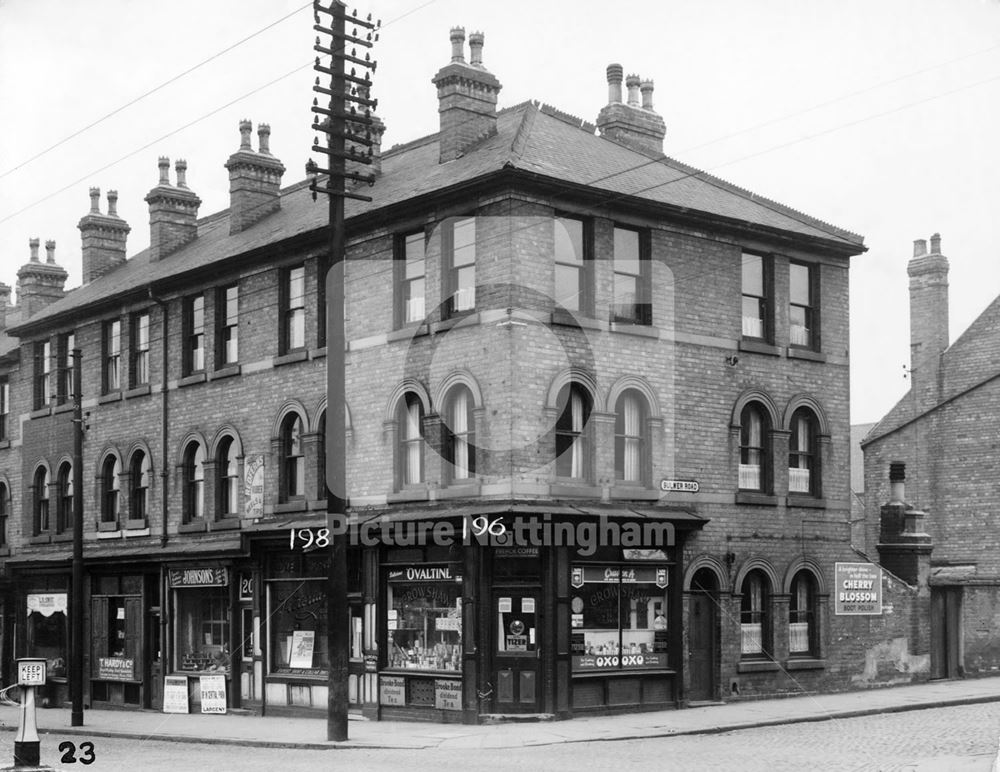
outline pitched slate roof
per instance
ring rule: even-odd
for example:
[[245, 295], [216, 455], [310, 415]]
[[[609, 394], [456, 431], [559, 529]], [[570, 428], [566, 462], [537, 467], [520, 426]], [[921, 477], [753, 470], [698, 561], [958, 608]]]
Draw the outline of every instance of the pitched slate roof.
[[[731, 220], [734, 224], [779, 230], [795, 236], [822, 240], [855, 255], [864, 251], [863, 237], [820, 221], [662, 156], [654, 158], [594, 134], [591, 127], [530, 101], [499, 112], [496, 133], [481, 140], [455, 160], [439, 164], [438, 134], [389, 149], [382, 157], [382, 172], [372, 192], [375, 202], [346, 201], [348, 228], [350, 218], [462, 184], [504, 169], [514, 169], [608, 193], [608, 201], [629, 197]], [[162, 281], [292, 237], [326, 227], [328, 210], [323, 200], [314, 203], [305, 181], [282, 190], [281, 208], [238, 234], [230, 235], [228, 209], [199, 220], [197, 238], [159, 261], [152, 262], [146, 249], [98, 279], [75, 290], [31, 318], [30, 326], [70, 316], [71, 312]]]

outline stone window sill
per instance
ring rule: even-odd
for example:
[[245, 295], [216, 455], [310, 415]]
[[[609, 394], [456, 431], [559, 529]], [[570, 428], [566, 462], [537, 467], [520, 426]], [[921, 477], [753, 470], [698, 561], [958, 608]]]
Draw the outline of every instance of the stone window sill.
[[98, 522], [98, 531], [103, 532], [119, 531], [120, 529], [119, 523], [117, 521], [111, 522], [103, 521]]
[[309, 352], [309, 358], [314, 360], [324, 358], [327, 356], [327, 346], [324, 346], [313, 349]]
[[590, 485], [585, 482], [576, 483], [568, 482], [558, 482], [550, 484], [550, 495], [554, 497], [562, 497], [583, 498], [600, 499], [602, 491], [600, 487]]
[[623, 484], [619, 484], [609, 489], [609, 497], [613, 500], [659, 501], [660, 496], [660, 491], [640, 486], [630, 486]]
[[47, 544], [51, 542], [51, 536], [47, 532], [42, 534], [34, 535], [29, 538], [29, 544]]
[[308, 351], [305, 349], [300, 349], [278, 356], [273, 359], [273, 366], [278, 367], [307, 360], [308, 356]]
[[140, 528], [136, 528], [130, 524], [124, 532], [125, 538], [144, 537], [150, 535], [150, 530], [148, 527]]
[[781, 348], [761, 340], [745, 339], [740, 339], [738, 347], [741, 352], [756, 353], [777, 357], [781, 355]]
[[240, 528], [240, 520], [235, 517], [228, 517], [211, 523], [209, 530], [214, 531], [236, 530]]
[[791, 671], [800, 670], [825, 669], [826, 665], [825, 659], [817, 658], [790, 658], [785, 663], [785, 669]]
[[57, 533], [52, 535], [52, 542], [71, 542], [73, 539], [73, 535], [72, 530], [68, 530], [61, 533]]
[[777, 496], [756, 492], [741, 491], [736, 494], [736, 504], [744, 504], [766, 506], [777, 506], [778, 500]]
[[214, 381], [226, 378], [240, 375], [241, 371], [241, 368], [239, 364], [234, 364], [232, 365], [228, 365], [217, 370], [211, 374], [211, 380]]
[[477, 480], [472, 481], [466, 480], [455, 482], [445, 488], [439, 489], [436, 493], [436, 499], [466, 498], [479, 496], [481, 491], [481, 482]]
[[69, 402], [63, 402], [55, 407], [53, 411], [54, 414], [59, 414], [63, 413], [70, 412], [74, 409], [73, 403]]
[[408, 502], [429, 500], [429, 493], [425, 485], [420, 487], [409, 488], [387, 494], [387, 503]]
[[139, 385], [125, 392], [124, 396], [126, 400], [143, 396], [148, 396], [151, 392], [151, 385], [147, 383], [145, 384]]
[[428, 324], [422, 322], [420, 323], [410, 323], [390, 332], [386, 336], [387, 342], [394, 342], [428, 335], [430, 330]]
[[790, 493], [787, 498], [787, 506], [791, 507], [795, 507], [819, 509], [825, 509], [827, 505], [825, 499], [804, 495], [798, 495]]
[[116, 392], [111, 392], [101, 395], [98, 399], [98, 404], [105, 404], [122, 400], [122, 391], [114, 391]]
[[635, 323], [611, 322], [610, 329], [612, 333], [616, 333], [656, 339], [660, 338], [660, 332], [658, 328], [647, 325]]
[[188, 386], [206, 382], [206, 374], [204, 371], [200, 371], [181, 378], [178, 382], [178, 387], [182, 388]]
[[148, 528], [148, 523], [145, 518], [137, 519], [131, 519], [131, 518], [126, 521], [126, 530], [140, 530]]
[[204, 532], [207, 530], [205, 520], [200, 519], [184, 523], [180, 523], [178, 526], [178, 533], [189, 533]]
[[577, 315], [569, 311], [556, 309], [551, 313], [551, 324], [560, 325], [596, 330], [603, 330], [607, 328], [601, 321], [583, 313]]
[[307, 507], [307, 503], [305, 499], [294, 500], [275, 504], [274, 509], [275, 514], [306, 511]]
[[11, 444], [9, 439], [2, 439], [4, 440], [0, 440], [0, 449], [5, 449], [9, 448]]
[[805, 348], [793, 347], [788, 347], [787, 352], [788, 358], [799, 359], [818, 362], [822, 363], [827, 361], [825, 354]]
[[737, 663], [737, 672], [742, 673], [765, 672], [777, 671], [781, 668], [778, 663], [770, 660], [744, 660]]
[[436, 323], [430, 324], [431, 332], [435, 334], [448, 331], [453, 328], [459, 327], [474, 326], [480, 324], [480, 313], [474, 312], [462, 312]]
[[44, 417], [48, 417], [51, 413], [51, 407], [47, 405], [46, 406], [30, 411], [29, 418], [34, 419]]

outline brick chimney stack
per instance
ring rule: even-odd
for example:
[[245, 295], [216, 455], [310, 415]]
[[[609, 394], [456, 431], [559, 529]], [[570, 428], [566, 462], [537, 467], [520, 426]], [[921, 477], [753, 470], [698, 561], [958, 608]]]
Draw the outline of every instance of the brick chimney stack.
[[47, 262], [41, 263], [38, 255], [39, 239], [35, 238], [29, 240], [30, 256], [29, 262], [22, 266], [17, 273], [18, 281], [18, 302], [22, 310], [22, 318], [27, 319], [64, 296], [65, 283], [68, 276], [67, 272], [55, 262], [55, 242], [50, 240], [46, 242]]
[[6, 319], [8, 310], [10, 307], [11, 287], [0, 281], [0, 331], [6, 329]]
[[254, 151], [251, 145], [252, 121], [244, 119], [239, 125], [241, 137], [240, 147], [228, 160], [225, 165], [229, 172], [230, 184], [230, 235], [241, 232], [266, 216], [280, 209], [280, 193], [281, 181], [285, 168], [281, 162], [271, 154], [269, 146], [270, 126], [264, 123], [258, 124], [258, 151]]
[[502, 87], [498, 80], [484, 66], [482, 62], [484, 35], [480, 32], [471, 33], [469, 37], [471, 56], [467, 64], [464, 55], [465, 30], [461, 27], [454, 27], [450, 34], [452, 49], [451, 62], [440, 70], [432, 80], [438, 91], [440, 123], [440, 134], [439, 139], [441, 163], [460, 157], [465, 151], [479, 140], [496, 132], [498, 94]]
[[622, 83], [624, 70], [620, 64], [612, 63], [606, 69], [609, 95], [608, 103], [599, 113], [596, 124], [601, 136], [646, 153], [662, 154], [666, 128], [664, 120], [653, 108], [654, 81], [631, 74], [625, 80], [627, 91], [627, 102], [623, 102]]
[[169, 158], [161, 156], [158, 163], [160, 177], [157, 185], [144, 198], [149, 205], [150, 217], [150, 261], [157, 261], [167, 256], [197, 236], [197, 215], [201, 200], [186, 184], [186, 161], [179, 159], [175, 165], [177, 185], [171, 185], [169, 179]]
[[106, 215], [101, 213], [99, 205], [100, 188], [90, 187], [90, 210], [79, 222], [77, 226], [81, 232], [82, 244], [82, 279], [84, 284], [88, 284], [126, 261], [126, 242], [130, 227], [117, 213], [117, 191], [109, 190], [107, 194], [108, 210]]
[[933, 547], [932, 538], [924, 531], [923, 524], [926, 513], [907, 504], [904, 499], [905, 463], [891, 462], [889, 476], [891, 488], [890, 501], [881, 507], [880, 518], [880, 535], [877, 547], [880, 557], [880, 563], [888, 570], [911, 585], [917, 586], [923, 594], [927, 594], [930, 568], [930, 558]]
[[911, 380], [911, 394], [917, 410], [924, 410], [936, 404], [940, 398], [940, 357], [949, 345], [948, 259], [941, 253], [941, 235], [936, 233], [930, 239], [930, 252], [924, 239], [914, 240], [914, 253], [908, 264], [907, 271], [909, 277], [911, 358], [910, 374]]

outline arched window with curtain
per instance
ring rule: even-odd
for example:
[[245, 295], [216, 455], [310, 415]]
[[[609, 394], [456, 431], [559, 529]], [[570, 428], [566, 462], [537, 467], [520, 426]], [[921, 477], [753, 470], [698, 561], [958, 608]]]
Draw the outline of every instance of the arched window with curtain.
[[747, 573], [742, 583], [741, 590], [741, 656], [752, 658], [769, 656], [771, 648], [769, 642], [769, 627], [770, 583], [767, 577], [762, 571], [755, 569]]
[[789, 653], [793, 656], [806, 656], [815, 655], [818, 650], [817, 603], [817, 584], [814, 576], [809, 570], [798, 570], [792, 580], [789, 604]]
[[183, 474], [184, 487], [183, 514], [184, 523], [204, 518], [204, 470], [205, 452], [200, 442], [192, 441], [187, 446], [184, 453]]
[[218, 475], [217, 489], [218, 503], [217, 516], [221, 518], [238, 516], [238, 495], [239, 475], [236, 444], [232, 437], [227, 436], [223, 438], [219, 445], [216, 463], [216, 468]]
[[35, 472], [33, 489], [34, 501], [34, 516], [35, 534], [47, 533], [50, 527], [49, 514], [49, 473], [47, 468], [39, 467]]
[[60, 533], [66, 530], [73, 521], [74, 495], [72, 465], [67, 461], [60, 465], [57, 477], [58, 500], [56, 530]]
[[645, 398], [637, 391], [630, 389], [620, 394], [615, 407], [615, 468], [616, 480], [629, 483], [644, 484], [648, 482], [648, 439], [647, 422], [648, 412]]
[[303, 443], [303, 425], [301, 417], [296, 413], [289, 413], [282, 422], [280, 439], [281, 455], [281, 500], [286, 501], [302, 498], [305, 493], [305, 473]]
[[105, 458], [102, 467], [102, 504], [101, 519], [102, 523], [118, 523], [120, 508], [120, 486], [121, 464], [117, 455], [111, 454]]
[[424, 441], [423, 424], [424, 414], [422, 402], [414, 392], [407, 392], [400, 401], [397, 415], [398, 437], [397, 476], [399, 487], [423, 483], [423, 459]]
[[475, 432], [473, 412], [473, 398], [470, 390], [463, 385], [453, 389], [447, 401], [446, 419], [444, 429], [444, 443], [446, 459], [450, 465], [451, 479], [455, 481], [472, 479], [476, 477]]
[[144, 520], [148, 515], [149, 507], [148, 503], [150, 479], [150, 464], [148, 455], [143, 450], [138, 450], [133, 453], [130, 464], [130, 474], [129, 479], [130, 489], [130, 507], [129, 518], [133, 520]]
[[817, 421], [815, 415], [809, 408], [801, 407], [793, 412], [789, 442], [789, 492], [818, 496], [819, 486], [817, 443]]
[[738, 485], [741, 490], [762, 491], [768, 490], [770, 474], [769, 461], [770, 456], [768, 438], [770, 427], [766, 412], [760, 403], [750, 402], [742, 409], [740, 423], [740, 455]]
[[592, 405], [589, 393], [581, 384], [575, 382], [563, 386], [559, 393], [557, 403], [558, 415], [555, 434], [556, 477], [583, 480], [589, 478], [590, 454], [590, 444], [588, 434], [589, 419]]

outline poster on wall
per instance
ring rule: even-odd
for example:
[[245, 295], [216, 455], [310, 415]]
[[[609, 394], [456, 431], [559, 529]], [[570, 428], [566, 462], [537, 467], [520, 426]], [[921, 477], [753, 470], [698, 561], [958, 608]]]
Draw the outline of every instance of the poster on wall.
[[164, 680], [163, 697], [163, 713], [189, 713], [188, 688], [188, 678], [184, 676], [166, 676]]
[[312, 664], [315, 641], [315, 631], [311, 631], [295, 630], [292, 635], [291, 647], [289, 661], [289, 667], [294, 668], [311, 668]]
[[226, 714], [226, 685], [225, 676], [219, 675], [201, 676], [200, 681], [201, 712], [211, 714]]
[[881, 567], [870, 563], [839, 563], [835, 564], [835, 615], [882, 615], [882, 594]]
[[264, 454], [247, 454], [244, 460], [244, 487], [245, 517], [254, 519], [263, 517], [264, 503]]
[[131, 681], [135, 680], [135, 662], [133, 658], [113, 657], [99, 657], [97, 661], [97, 671], [94, 677], [100, 680], [121, 681]]

